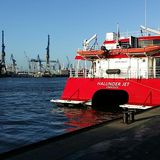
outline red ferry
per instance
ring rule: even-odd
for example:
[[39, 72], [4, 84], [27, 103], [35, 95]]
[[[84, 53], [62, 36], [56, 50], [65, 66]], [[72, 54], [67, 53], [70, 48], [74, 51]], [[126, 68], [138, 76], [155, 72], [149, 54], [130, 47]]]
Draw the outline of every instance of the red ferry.
[[[90, 105], [94, 108], [103, 108], [114, 109], [118, 108], [117, 106], [129, 108], [147, 109], [153, 107], [160, 105], [160, 32], [152, 29], [141, 26], [141, 29], [149, 34], [135, 37], [136, 36], [132, 36], [120, 37], [119, 33], [106, 33], [106, 38], [103, 44], [100, 49], [95, 48], [95, 45], [90, 48], [90, 44], [94, 39], [96, 45], [97, 36], [95, 35], [88, 40], [84, 41], [82, 50], [77, 51], [76, 60], [78, 61], [76, 69], [71, 69], [70, 76], [67, 81], [63, 92], [59, 100], [50, 100], [54, 103], [67, 105], [74, 104]], [[154, 33], [151, 36], [151, 32]], [[88, 70], [88, 65], [90, 67]]]

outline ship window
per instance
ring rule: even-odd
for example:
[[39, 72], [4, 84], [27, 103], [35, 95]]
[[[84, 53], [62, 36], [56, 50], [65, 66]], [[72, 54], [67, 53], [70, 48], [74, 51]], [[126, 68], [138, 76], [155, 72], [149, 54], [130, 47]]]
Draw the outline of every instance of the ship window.
[[120, 74], [121, 72], [121, 70], [119, 69], [107, 69], [106, 72], [108, 74]]
[[156, 77], [159, 78], [160, 78], [160, 58], [156, 58]]
[[129, 43], [130, 42], [119, 42], [122, 49], [123, 48], [130, 48], [131, 47]]
[[153, 44], [153, 40], [146, 40], [144, 41], [139, 41], [139, 47], [140, 47], [143, 48], [141, 47], [152, 46]]
[[141, 47], [143, 47], [156, 45], [160, 46], [160, 40], [142, 40], [140, 41], [139, 42], [139, 47], [143, 48]]
[[160, 40], [153, 40], [153, 44], [156, 45], [160, 45]]

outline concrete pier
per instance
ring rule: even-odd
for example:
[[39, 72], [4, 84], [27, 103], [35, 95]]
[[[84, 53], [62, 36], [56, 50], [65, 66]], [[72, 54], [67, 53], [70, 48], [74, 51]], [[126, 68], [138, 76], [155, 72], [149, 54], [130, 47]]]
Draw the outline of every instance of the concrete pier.
[[116, 120], [108, 123], [87, 129], [82, 130], [74, 134], [69, 134], [60, 138], [51, 140], [46, 143], [39, 145], [31, 147], [21, 150], [2, 155], [1, 159], [16, 160], [51, 160], [112, 160], [133, 160], [143, 160], [141, 159], [150, 160], [159, 160], [160, 156], [160, 106], [155, 108], [136, 115], [134, 123], [126, 124], [123, 123], [123, 119]]

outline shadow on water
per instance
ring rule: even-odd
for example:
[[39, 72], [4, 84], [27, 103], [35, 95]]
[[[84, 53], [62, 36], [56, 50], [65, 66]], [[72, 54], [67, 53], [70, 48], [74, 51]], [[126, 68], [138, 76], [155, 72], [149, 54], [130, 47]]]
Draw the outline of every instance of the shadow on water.
[[68, 120], [64, 122], [64, 126], [65, 125], [69, 127], [65, 130], [68, 132], [69, 132], [83, 128], [94, 125], [107, 121], [114, 119], [123, 115], [122, 114], [120, 111], [114, 112], [108, 112], [110, 111], [105, 112], [101, 110], [95, 110], [89, 107], [85, 107], [81, 105], [69, 107], [60, 107], [59, 110], [61, 110], [64, 114], [67, 119]]

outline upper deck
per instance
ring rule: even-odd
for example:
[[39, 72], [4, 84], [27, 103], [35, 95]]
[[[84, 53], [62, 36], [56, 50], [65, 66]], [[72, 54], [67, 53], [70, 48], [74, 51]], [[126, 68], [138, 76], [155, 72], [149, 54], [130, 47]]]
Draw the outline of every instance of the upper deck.
[[71, 68], [70, 75], [71, 77], [75, 77], [98, 78], [137, 78], [135, 79], [144, 78], [160, 78], [160, 34], [159, 30], [154, 32], [159, 33], [159, 35], [152, 35], [150, 34], [142, 36], [142, 31], [140, 36], [129, 36], [127, 33], [127, 36], [120, 36], [119, 33], [107, 33], [106, 38], [102, 45], [100, 49], [93, 49], [96, 47], [89, 47], [89, 42], [95, 38], [95, 42], [97, 39], [95, 35], [88, 41], [85, 41], [83, 50], [78, 51], [76, 58], [78, 61], [77, 65], [74, 70]]
[[141, 58], [122, 58], [104, 59], [98, 59], [90, 63], [90, 66], [89, 64], [85, 64], [85, 62], [80, 64], [80, 61], [76, 69], [71, 69], [70, 73], [70, 77], [81, 78], [81, 77], [90, 78], [134, 78], [138, 79], [145, 78], [145, 79], [152, 78], [160, 78], [160, 58], [158, 57], [152, 58], [154, 57], [145, 57]]

